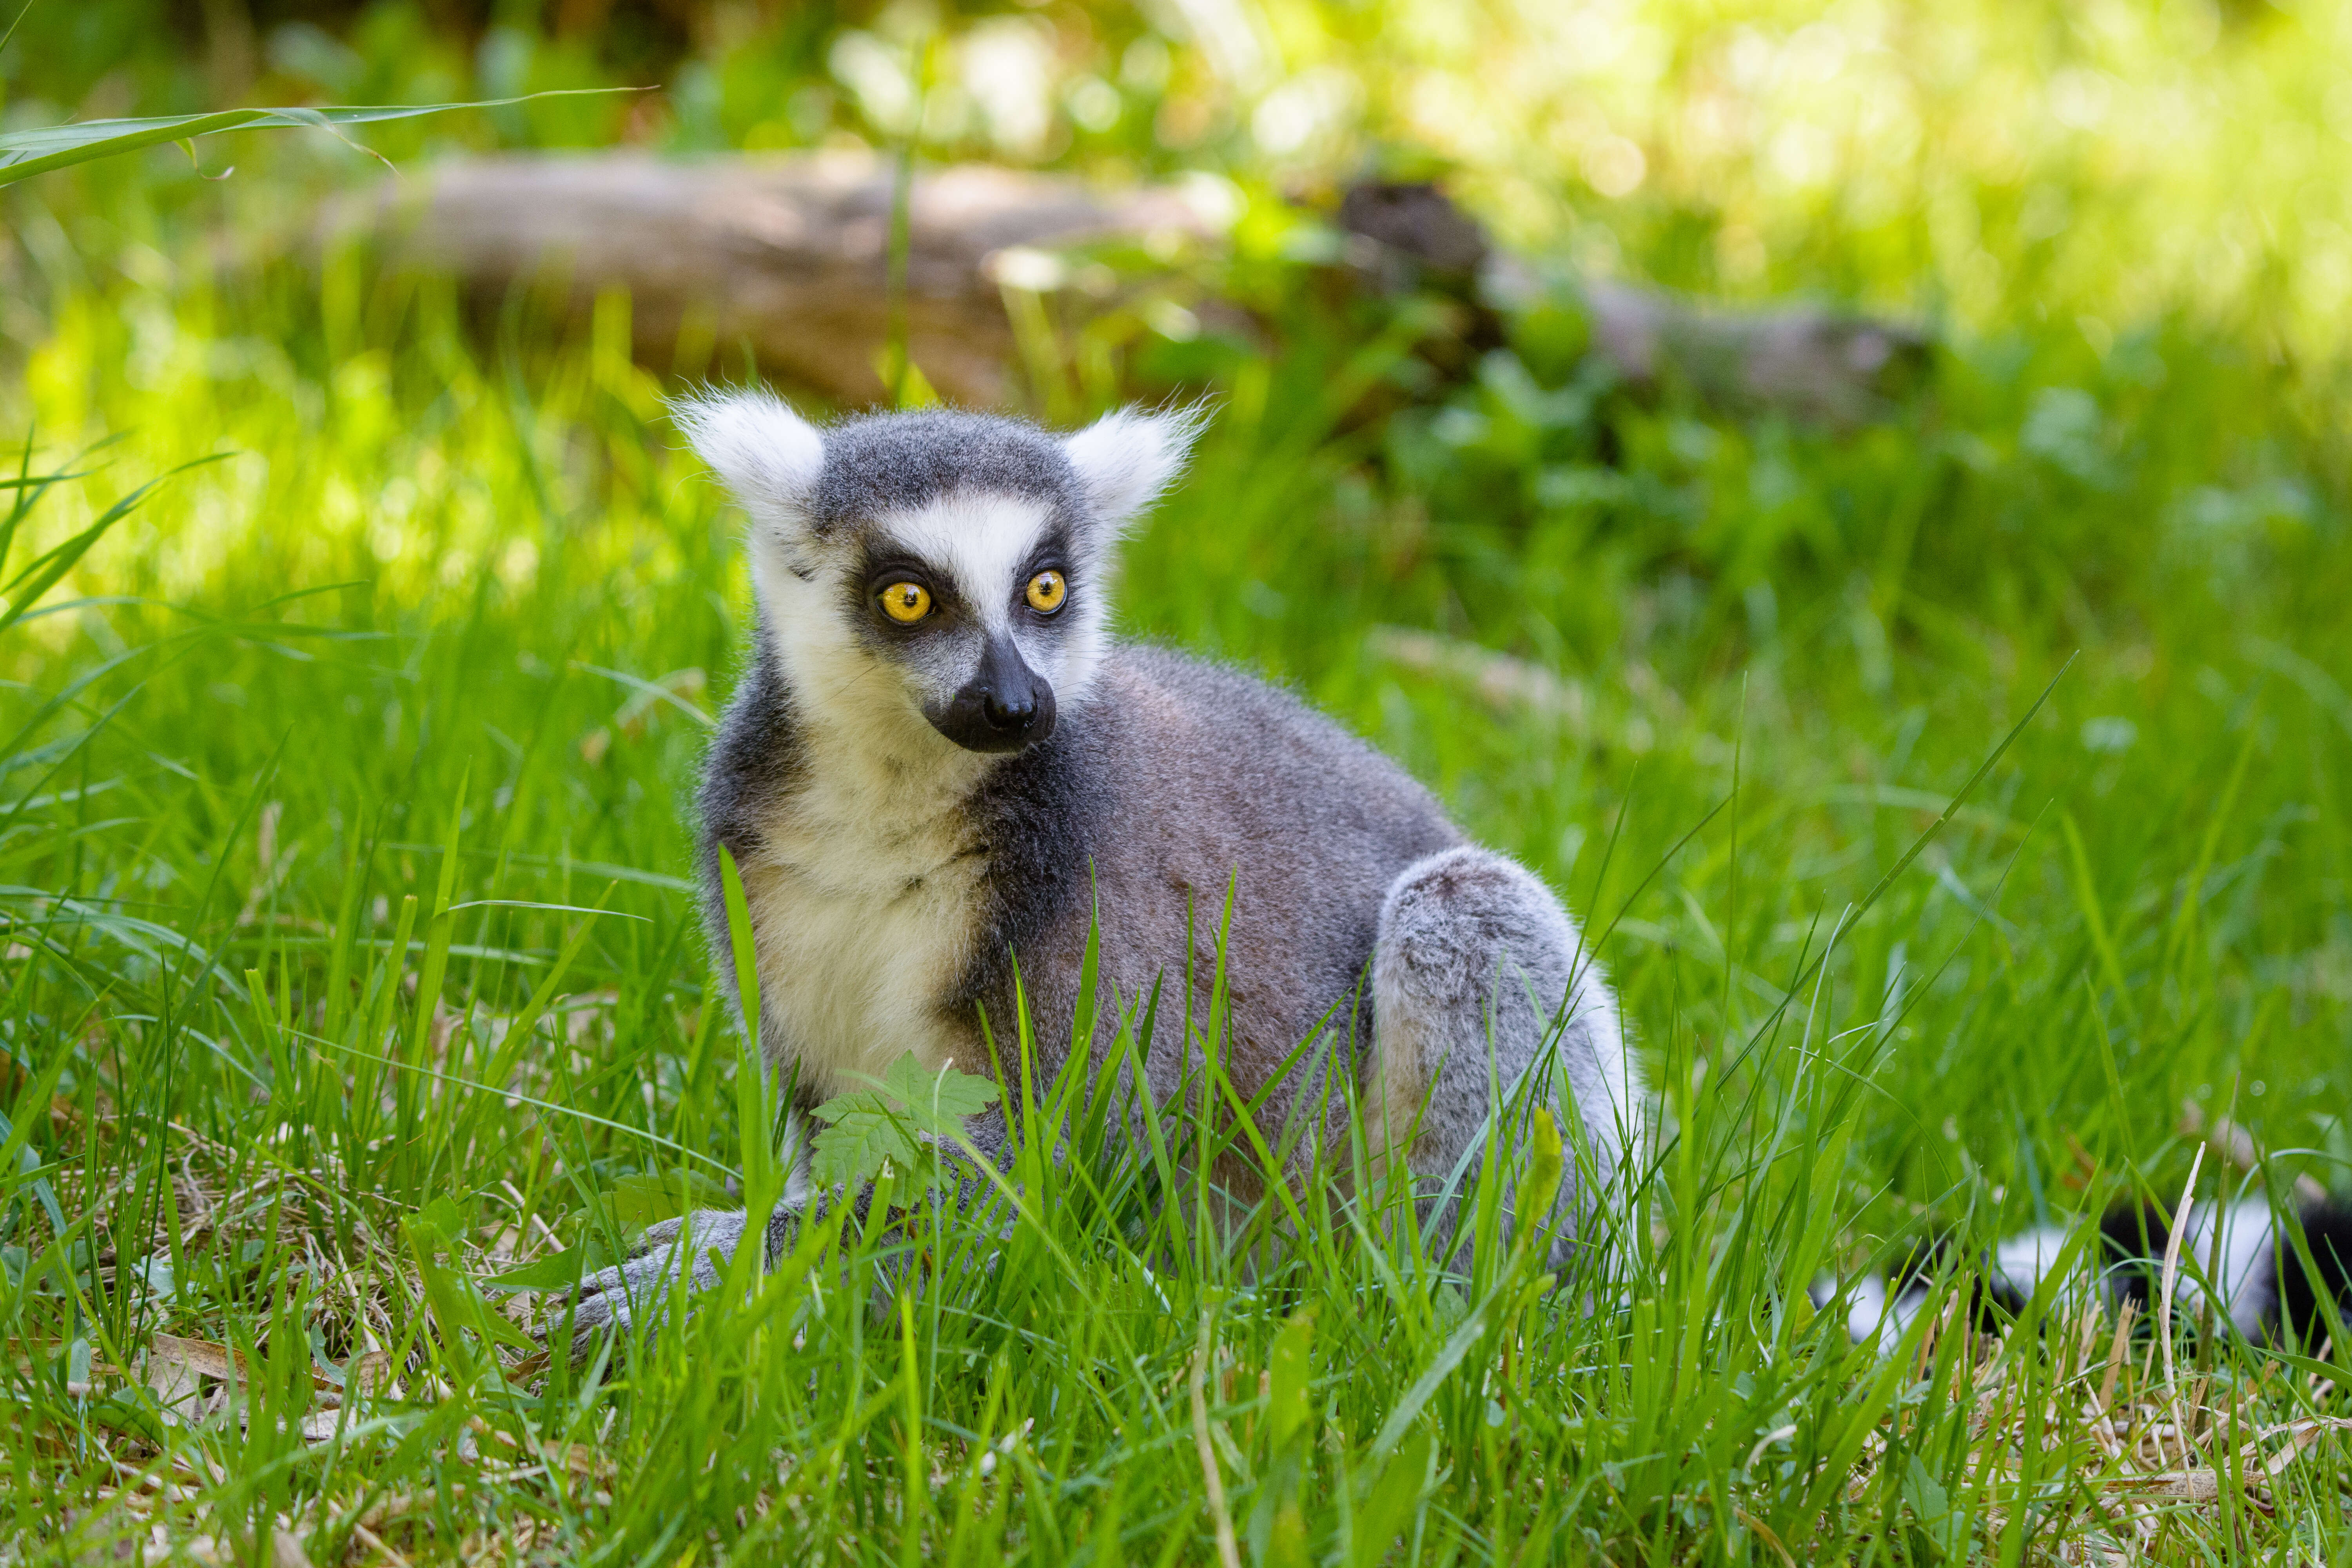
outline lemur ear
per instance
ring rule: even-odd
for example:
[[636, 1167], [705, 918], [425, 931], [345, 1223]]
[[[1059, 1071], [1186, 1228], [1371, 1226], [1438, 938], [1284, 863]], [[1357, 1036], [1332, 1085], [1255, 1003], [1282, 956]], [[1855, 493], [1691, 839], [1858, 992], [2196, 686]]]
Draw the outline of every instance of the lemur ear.
[[1066, 439], [1063, 448], [1097, 516], [1114, 527], [1125, 524], [1150, 506], [1181, 473], [1206, 416], [1199, 407], [1148, 412], [1127, 410], [1114, 412]]
[[780, 540], [803, 531], [808, 522], [808, 506], [824, 464], [823, 441], [817, 429], [773, 395], [760, 389], [738, 388], [673, 399], [668, 405], [674, 422], [763, 531]]

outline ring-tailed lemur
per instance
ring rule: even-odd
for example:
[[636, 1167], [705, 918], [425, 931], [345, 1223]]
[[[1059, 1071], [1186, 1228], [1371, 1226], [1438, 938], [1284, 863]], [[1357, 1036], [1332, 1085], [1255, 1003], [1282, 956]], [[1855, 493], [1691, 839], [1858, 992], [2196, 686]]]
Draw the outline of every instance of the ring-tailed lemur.
[[[2330, 1331], [2324, 1302], [2333, 1303], [2339, 1322], [2352, 1318], [2352, 1204], [2320, 1197], [2302, 1202], [2281, 1221], [2266, 1200], [2249, 1195], [2224, 1205], [2199, 1203], [2190, 1209], [2180, 1237], [2174, 1294], [2175, 1312], [2202, 1316], [2210, 1308], [2231, 1332], [2260, 1347], [2291, 1342], [2315, 1349]], [[1886, 1276], [1871, 1275], [1856, 1281], [1846, 1300], [1850, 1337], [1892, 1352], [1932, 1300], [1937, 1277], [1948, 1270], [1957, 1274], [1973, 1326], [1989, 1329], [2020, 1313], [2076, 1243], [2074, 1228], [2052, 1224], [2007, 1238], [1981, 1258], [1968, 1258], [1946, 1241], [1921, 1246]], [[2084, 1276], [2100, 1304], [2114, 1311], [2131, 1302], [2145, 1315], [2156, 1303], [2171, 1230], [2165, 1212], [2152, 1204], [2132, 1204], [2110, 1209], [2081, 1247]], [[1835, 1291], [1826, 1285], [1814, 1290], [1816, 1307], [1829, 1305]]]
[[[1214, 932], [1232, 883], [1224, 1068], [1273, 1127], [1297, 1114], [1341, 1132], [1353, 1074], [1376, 1161], [1401, 1159], [1424, 1188], [1444, 1179], [1489, 1124], [1490, 1084], [1517, 1085], [1548, 1052], [1604, 1180], [1643, 1132], [1644, 1097], [1611, 992], [1555, 894], [1510, 858], [1473, 845], [1403, 770], [1291, 696], [1239, 672], [1108, 635], [1115, 541], [1183, 468], [1197, 425], [1186, 413], [1116, 413], [1064, 439], [1013, 419], [939, 410], [863, 416], [819, 429], [767, 394], [738, 390], [681, 402], [675, 412], [690, 442], [747, 510], [758, 615], [751, 662], [709, 755], [699, 796], [704, 909], [718, 952], [728, 950], [717, 851], [725, 845], [740, 868], [756, 950], [764, 1049], [795, 1069], [801, 1108], [856, 1087], [904, 1054], [992, 1077], [977, 1007], [1003, 1030], [1013, 1016], [1014, 958], [1034, 1019], [1041, 1079], [1094, 1065], [1088, 1043], [1067, 1039], [1090, 921], [1099, 910], [1099, 979], [1124, 998], [1193, 983], [1205, 1016]], [[650, 1229], [636, 1258], [589, 1278], [575, 1300], [576, 1325], [593, 1330], [662, 1292], [683, 1252], [704, 1285], [749, 1229], [777, 1257], [811, 1195], [803, 1169], [766, 1226], [709, 1210]], [[1150, 1091], [1164, 1099], [1182, 1083], [1196, 1044], [1161, 1027], [1143, 1064]], [[1341, 1061], [1279, 1081], [1280, 1066], [1329, 1014]], [[993, 1158], [1009, 1147], [1002, 1107], [969, 1120], [971, 1143]], [[1442, 1257], [1452, 1211], [1429, 1216]]]

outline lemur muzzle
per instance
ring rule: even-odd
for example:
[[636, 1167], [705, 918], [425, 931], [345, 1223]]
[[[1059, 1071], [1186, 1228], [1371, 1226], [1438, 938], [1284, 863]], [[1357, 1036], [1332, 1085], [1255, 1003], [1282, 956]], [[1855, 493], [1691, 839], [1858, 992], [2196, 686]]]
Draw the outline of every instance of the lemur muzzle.
[[969, 750], [983, 752], [1013, 752], [1045, 739], [1055, 727], [1055, 707], [1052, 688], [1027, 667], [1009, 635], [989, 638], [973, 679], [959, 690], [944, 713], [932, 720], [942, 734]]

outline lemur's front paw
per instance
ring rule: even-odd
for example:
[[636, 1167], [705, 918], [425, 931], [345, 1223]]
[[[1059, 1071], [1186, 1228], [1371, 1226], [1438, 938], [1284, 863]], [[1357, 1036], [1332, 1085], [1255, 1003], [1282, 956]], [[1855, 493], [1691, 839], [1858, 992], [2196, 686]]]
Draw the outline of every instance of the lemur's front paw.
[[646, 1228], [630, 1258], [585, 1277], [568, 1300], [574, 1359], [585, 1357], [606, 1329], [626, 1330], [633, 1323], [658, 1324], [669, 1311], [680, 1269], [687, 1271], [687, 1288], [695, 1292], [714, 1287], [746, 1232], [749, 1217], [740, 1211], [697, 1211], [684, 1217], [664, 1221]]

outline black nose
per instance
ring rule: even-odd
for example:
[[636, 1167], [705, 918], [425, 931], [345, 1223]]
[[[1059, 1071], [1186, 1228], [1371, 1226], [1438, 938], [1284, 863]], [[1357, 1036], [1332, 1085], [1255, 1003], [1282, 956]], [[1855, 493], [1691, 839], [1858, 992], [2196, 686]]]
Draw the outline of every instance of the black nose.
[[925, 710], [932, 724], [957, 745], [980, 752], [1013, 752], [1043, 742], [1052, 734], [1056, 714], [1051, 686], [1028, 667], [1009, 637], [999, 636], [986, 646], [972, 677], [951, 699]]
[[1010, 735], [1017, 735], [1028, 730], [1036, 721], [1038, 710], [1033, 689], [1027, 681], [1022, 681], [1015, 690], [1001, 692], [990, 689], [982, 695], [982, 715], [991, 729]]

